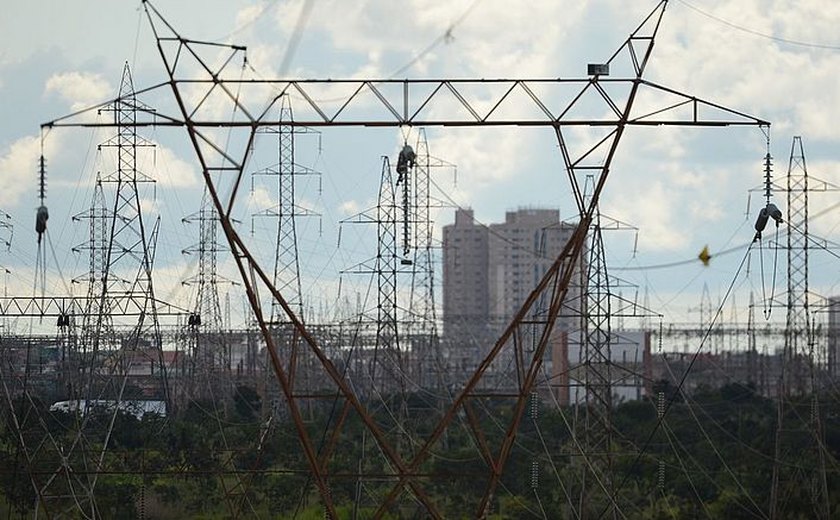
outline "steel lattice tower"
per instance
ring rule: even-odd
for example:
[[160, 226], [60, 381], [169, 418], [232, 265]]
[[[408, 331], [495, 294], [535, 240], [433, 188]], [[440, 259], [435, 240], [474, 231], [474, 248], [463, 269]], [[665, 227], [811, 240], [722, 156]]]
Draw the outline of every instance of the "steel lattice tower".
[[[612, 487], [612, 426], [611, 415], [613, 406], [612, 389], [613, 376], [611, 366], [611, 295], [600, 218], [597, 211], [591, 230], [589, 255], [587, 265], [587, 284], [584, 297], [585, 306], [583, 319], [582, 350], [581, 362], [584, 366], [585, 412], [584, 422], [583, 455], [588, 461], [582, 469], [581, 490], [582, 513], [590, 509], [589, 498], [595, 489], [603, 489], [608, 495], [609, 506], [605, 514], [611, 517], [616, 516], [614, 491]], [[589, 473], [596, 482], [587, 482]]]
[[814, 518], [827, 519], [831, 516], [825, 462], [825, 448], [815, 370], [820, 360], [815, 349], [816, 340], [809, 296], [809, 230], [808, 215], [809, 177], [801, 136], [794, 136], [792, 143], [786, 183], [787, 206], [787, 309], [781, 372], [778, 384], [778, 405], [770, 515], [771, 519], [783, 518], [805, 506], [789, 493], [792, 486], [797, 488], [804, 479], [810, 483], [810, 512]]
[[[516, 378], [503, 398], [508, 413], [503, 421], [504, 434], [487, 442], [479, 423], [469, 430], [481, 460], [487, 462], [479, 492], [455, 508], [465, 516], [484, 517], [504, 491], [502, 480], [515, 449], [522, 418], [537, 382], [559, 313], [568, 300], [570, 283], [585, 247], [586, 238], [624, 132], [634, 126], [684, 125], [689, 126], [764, 125], [768, 122], [650, 82], [644, 77], [667, 1], [660, 2], [607, 61], [589, 68], [588, 77], [545, 79], [430, 79], [264, 80], [280, 93], [266, 104], [238, 96], [239, 86], [250, 81], [232, 77], [228, 66], [245, 47], [195, 41], [181, 37], [149, 2], [143, 3], [170, 81], [160, 85], [174, 94], [176, 111], [167, 115], [146, 113], [145, 123], [184, 127], [196, 154], [256, 320], [271, 357], [271, 366], [284, 395], [309, 475], [328, 516], [338, 516], [331, 490], [339, 460], [332, 455], [354, 444], [359, 428], [344, 427], [353, 419], [363, 426], [363, 433], [386, 462], [374, 476], [383, 485], [374, 515], [446, 517], [450, 505], [438, 497], [434, 484], [445, 486], [454, 476], [426, 471], [430, 459], [452, 427], [485, 399], [480, 391], [493, 374], [513, 359]], [[300, 94], [303, 111], [296, 107], [296, 126], [373, 126], [399, 128], [410, 126], [539, 126], [554, 132], [580, 220], [571, 240], [547, 270], [471, 376], [455, 391], [442, 414], [430, 419], [429, 431], [418, 433], [412, 454], [402, 453], [383, 430], [375, 411], [367, 406], [296, 312], [231, 223], [233, 213], [257, 130], [279, 124], [272, 114], [283, 93]], [[278, 356], [270, 320], [263, 309], [259, 293], [271, 294], [320, 366], [323, 394], [341, 410], [336, 419], [316, 437], [303, 419], [301, 408], [304, 399], [294, 390], [294, 365], [287, 366]], [[600, 132], [596, 142], [576, 143], [570, 130], [585, 126]], [[494, 86], [491, 103], [479, 103], [467, 91], [478, 86]], [[582, 176], [597, 171], [595, 190], [587, 203], [582, 196]], [[340, 100], [320, 99], [324, 88], [341, 84], [346, 90]], [[538, 301], [545, 301], [545, 319], [538, 324], [529, 322]], [[235, 119], [219, 120], [216, 101], [234, 109]], [[72, 126], [75, 115], [45, 126]], [[533, 344], [520, 341], [527, 329], [535, 331]], [[361, 116], [353, 108], [362, 103], [374, 105]], [[317, 438], [327, 438], [329, 450], [321, 454]], [[227, 153], [227, 137], [241, 145]], [[454, 103], [463, 111], [436, 110]], [[223, 191], [218, 189], [221, 174], [229, 181]], [[612, 67], [617, 77], [600, 79]], [[635, 103], [636, 97], [648, 94], [648, 102]], [[231, 130], [222, 140], [218, 128]], [[195, 96], [182, 95], [186, 84]], [[512, 102], [514, 91], [525, 103]], [[205, 59], [207, 48], [214, 61]]]
[[218, 383], [215, 376], [228, 375], [231, 369], [229, 346], [225, 336], [218, 288], [220, 283], [228, 281], [221, 279], [218, 273], [218, 253], [228, 251], [218, 240], [218, 214], [212, 204], [205, 188], [202, 198], [200, 211], [183, 219], [184, 223], [198, 221], [199, 225], [199, 243], [185, 250], [185, 254], [198, 253], [198, 274], [184, 281], [184, 285], [196, 285], [195, 298], [188, 324], [191, 334], [191, 347], [188, 360], [191, 368], [190, 381], [194, 383], [197, 378], [207, 385], [207, 392]]
[[809, 299], [809, 264], [808, 255], [809, 243], [808, 200], [809, 180], [801, 137], [793, 137], [787, 176], [787, 220], [789, 231], [787, 235], [787, 299], [786, 334], [784, 360], [787, 379], [783, 380], [782, 391], [785, 396], [796, 393], [805, 393], [813, 390], [808, 384], [807, 366], [813, 362], [813, 346]]
[[[148, 233], [143, 221], [138, 185], [155, 181], [137, 170], [138, 150], [154, 144], [137, 135], [137, 110], [150, 110], [136, 100], [129, 67], [124, 66], [118, 99], [101, 107], [101, 112], [114, 114], [110, 126], [116, 129], [116, 135], [99, 145], [99, 149], [115, 149], [116, 168], [106, 175], [98, 175], [91, 206], [86, 214], [76, 216], [76, 220], [89, 220], [89, 242], [75, 249], [88, 251], [90, 264], [87, 276], [76, 279], [88, 283], [82, 334], [83, 346], [72, 349], [66, 388], [70, 399], [76, 400], [81, 419], [68, 432], [70, 440], [66, 446], [54, 446], [60, 453], [61, 464], [52, 477], [32, 482], [38, 497], [37, 506], [50, 516], [54, 515], [69, 497], [73, 498], [71, 508], [86, 517], [102, 517], [96, 498], [98, 471], [109, 471], [108, 449], [114, 421], [122, 401], [140, 397], [134, 393], [142, 386], [168, 405], [170, 401], [162, 350], [162, 343], [152, 282], [153, 246], [157, 233], [157, 225]], [[73, 334], [71, 316], [61, 313], [58, 318], [60, 334], [69, 339]], [[104, 419], [88, 410], [97, 400], [113, 403]], [[139, 310], [137, 323], [129, 323], [121, 314], [130, 300], [131, 310]], [[50, 451], [27, 454], [35, 463], [50, 464]], [[109, 210], [105, 185], [114, 185], [114, 198]], [[150, 373], [138, 373], [138, 366], [146, 362]], [[117, 336], [117, 324], [129, 330]]]
[[416, 159], [412, 177], [413, 184], [413, 203], [411, 207], [413, 214], [404, 216], [406, 220], [414, 220], [412, 275], [409, 305], [408, 328], [406, 332], [412, 345], [413, 371], [419, 384], [426, 387], [436, 384], [440, 385], [444, 368], [441, 364], [436, 319], [434, 288], [434, 268], [432, 256], [433, 242], [433, 224], [431, 216], [431, 172], [432, 162], [425, 130], [421, 128], [418, 132], [417, 142], [415, 147]]
[[[310, 128], [294, 126], [294, 116], [289, 95], [285, 95], [281, 97], [277, 127], [262, 128], [261, 133], [277, 136], [277, 165], [253, 173], [252, 176], [266, 176], [276, 180], [276, 190], [277, 204], [252, 216], [277, 220], [273, 265], [273, 283], [289, 295], [288, 303], [301, 321], [305, 322], [304, 307], [301, 285], [297, 230], [297, 217], [320, 216], [315, 212], [296, 203], [296, 178], [300, 176], [320, 175], [315, 171], [296, 162], [296, 135], [314, 133]], [[272, 300], [270, 322], [276, 336], [278, 353], [286, 362], [291, 372], [297, 372], [296, 380], [301, 387], [311, 385], [313, 360], [300, 350], [300, 337], [291, 325], [283, 309], [276, 300]], [[270, 396], [268, 389], [273, 385], [266, 385], [264, 393], [273, 404], [272, 408], [279, 408], [280, 396]], [[301, 365], [299, 371], [290, 367], [297, 362]]]
[[[137, 134], [137, 111], [149, 109], [137, 101], [129, 67], [127, 62], [124, 67], [118, 99], [105, 110], [113, 113], [117, 134], [102, 144], [100, 148], [116, 148], [117, 160], [116, 171], [102, 177], [102, 182], [115, 184], [114, 204], [110, 216], [105, 273], [102, 286], [100, 309], [105, 305], [105, 299], [116, 294], [129, 294], [141, 300], [144, 311], [139, 318], [127, 342], [120, 350], [122, 369], [128, 369], [130, 362], [123, 355], [126, 345], [132, 356], [138, 354], [149, 361], [153, 371], [148, 375], [159, 380], [161, 397], [169, 402], [168, 388], [152, 276], [154, 253], [158, 222], [150, 233], [143, 218], [139, 190], [139, 185], [156, 182], [152, 178], [138, 170], [137, 150], [155, 145]], [[144, 353], [138, 348], [144, 339], [150, 341], [150, 346]]]
[[376, 256], [347, 269], [344, 273], [371, 275], [376, 291], [376, 310], [363, 309], [359, 320], [360, 341], [364, 348], [358, 350], [363, 359], [358, 365], [365, 367], [364, 374], [354, 370], [356, 381], [368, 396], [376, 392], [391, 392], [403, 388], [406, 368], [400, 346], [401, 336], [398, 326], [398, 273], [410, 272], [401, 270], [402, 263], [398, 250], [398, 227], [402, 222], [397, 200], [397, 191], [393, 178], [389, 158], [383, 155], [376, 206], [344, 220], [342, 224], [346, 223], [375, 225], [377, 232]]
[[[315, 171], [296, 162], [296, 135], [314, 133], [310, 128], [294, 126], [293, 112], [289, 95], [283, 95], [281, 101], [278, 127], [262, 129], [265, 134], [276, 134], [278, 141], [278, 162], [275, 166], [254, 173], [253, 175], [277, 177], [277, 205], [254, 215], [256, 217], [269, 217], [277, 220], [276, 243], [274, 261], [274, 284], [289, 296], [288, 303], [294, 307], [300, 318], [304, 321], [304, 305], [301, 288], [296, 219], [300, 217], [320, 216], [317, 213], [296, 203], [295, 190], [295, 180], [297, 176], [320, 175]], [[272, 321], [281, 320], [284, 313], [276, 302], [272, 302]]]
[[[398, 220], [395, 188], [388, 156], [383, 157], [376, 216], [378, 238], [375, 271], [377, 281], [377, 320], [375, 352], [369, 371], [373, 384], [382, 389], [394, 390], [393, 382], [398, 381], [398, 388], [404, 388], [405, 369], [403, 356], [401, 350], [397, 322], [398, 307], [397, 302], [397, 276], [399, 259], [397, 248], [397, 228]], [[385, 369], [377, 374], [380, 365]]]
[[[98, 172], [90, 209], [73, 217], [75, 221], [88, 221], [88, 241], [74, 248], [74, 252], [88, 251], [89, 270], [86, 276], [76, 277], [74, 283], [86, 283], [88, 300], [82, 320], [80, 341], [81, 351], [76, 355], [81, 356], [78, 361], [82, 363], [95, 352], [99, 351], [100, 346], [104, 343], [107, 350], [113, 348], [116, 342], [109, 300], [101, 296], [106, 293], [106, 282], [108, 274], [107, 258], [110, 220], [100, 175]], [[78, 381], [75, 388], [68, 389], [70, 398], [76, 399], [87, 397], [80, 394], [82, 381]], [[70, 363], [75, 366], [75, 361], [71, 357]]]

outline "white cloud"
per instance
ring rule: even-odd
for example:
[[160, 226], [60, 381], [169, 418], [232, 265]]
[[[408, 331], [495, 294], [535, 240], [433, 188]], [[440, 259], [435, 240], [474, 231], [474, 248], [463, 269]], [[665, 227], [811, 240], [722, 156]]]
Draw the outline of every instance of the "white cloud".
[[157, 143], [155, 153], [155, 164], [152, 165], [154, 169], [144, 168], [140, 168], [148, 171], [155, 172], [153, 176], [157, 181], [161, 187], [180, 188], [194, 187], [199, 185], [199, 172], [194, 164], [179, 157], [174, 150]]
[[675, 215], [679, 214], [680, 204], [678, 196], [661, 181], [647, 184], [646, 191], [646, 199], [649, 203], [641, 203], [638, 199], [630, 197], [622, 197], [612, 201], [609, 207], [608, 213], [618, 219], [632, 224], [640, 228], [639, 241], [639, 249], [644, 251], [657, 250], [667, 250], [674, 251], [687, 246], [690, 242], [680, 226], [675, 225]]
[[[0, 152], [0, 204], [0, 208], [8, 210], [22, 202], [21, 197], [25, 194], [30, 194], [27, 198], [34, 208], [37, 201], [37, 193], [36, 189], [38, 162], [41, 152], [41, 142], [38, 136], [26, 136], [18, 139]], [[61, 137], [55, 136], [45, 141], [44, 153], [46, 157], [54, 156], [60, 146]], [[47, 163], [47, 172], [51, 166]]]
[[250, 205], [256, 212], [263, 211], [277, 205], [277, 202], [265, 187], [261, 186], [256, 186], [250, 195]]
[[46, 81], [45, 92], [58, 94], [64, 100], [70, 102], [72, 111], [80, 110], [114, 97], [115, 89], [99, 74], [86, 72], [72, 71], [53, 75]]
[[183, 282], [196, 274], [198, 269], [198, 254], [187, 256], [183, 255], [165, 265], [155, 265], [153, 274], [156, 293], [160, 299], [168, 303], [178, 305], [184, 308], [190, 308], [196, 287], [183, 285]]
[[[692, 91], [726, 105], [769, 118], [779, 127], [825, 139], [838, 139], [832, 127], [840, 113], [840, 83], [835, 72], [840, 64], [840, 57], [834, 52], [782, 43], [731, 28], [675, 4], [681, 11], [667, 13], [662, 35], [654, 52], [653, 68], [657, 75], [681, 87], [690, 86]], [[788, 3], [778, 0], [770, 2], [716, 2], [704, 4], [703, 10], [722, 19], [737, 21], [752, 30], [763, 34], [809, 42], [821, 43], [821, 35], [835, 35], [833, 30], [819, 30], [814, 24], [824, 27], [835, 27], [840, 21], [837, 6], [832, 3], [815, 0], [797, 3], [795, 9]]]
[[355, 214], [359, 212], [361, 208], [357, 200], [348, 200], [342, 202], [338, 205], [338, 209], [341, 214], [346, 215], [351, 215]]
[[239, 10], [236, 15], [235, 27], [240, 30], [253, 24], [265, 11], [269, 6], [270, 2], [268, 3], [256, 3], [245, 7]]
[[160, 213], [160, 201], [156, 199], [148, 198], [140, 198], [139, 202], [141, 212], [146, 216], [147, 222], [151, 223]]

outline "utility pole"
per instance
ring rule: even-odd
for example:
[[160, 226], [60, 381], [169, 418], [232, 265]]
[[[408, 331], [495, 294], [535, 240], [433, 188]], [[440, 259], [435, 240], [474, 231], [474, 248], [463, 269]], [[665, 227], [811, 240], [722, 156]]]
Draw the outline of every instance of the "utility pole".
[[198, 254], [198, 272], [195, 276], [183, 281], [184, 285], [196, 286], [195, 297], [187, 324], [190, 347], [187, 352], [188, 374], [179, 374], [179, 379], [190, 386], [186, 394], [191, 398], [207, 397], [222, 388], [225, 398], [231, 385], [230, 346], [223, 323], [220, 298], [218, 288], [221, 283], [232, 283], [218, 275], [218, 254], [229, 250], [218, 241], [218, 213], [213, 205], [205, 187], [199, 211], [182, 219], [184, 223], [199, 222], [199, 240], [198, 244], [184, 250], [184, 254]]
[[[114, 184], [114, 196], [112, 209], [108, 214], [108, 236], [99, 308], [106, 308], [108, 298], [116, 294], [130, 294], [142, 302], [144, 310], [128, 337], [115, 353], [120, 357], [117, 365], [127, 372], [135, 362], [148, 363], [150, 380], [156, 381], [157, 393], [162, 400], [169, 402], [168, 384], [161, 342], [161, 337], [152, 276], [155, 249], [159, 219], [150, 231], [143, 217], [140, 198], [140, 186], [155, 183], [153, 178], [138, 170], [138, 150], [154, 147], [153, 143], [137, 134], [137, 114], [139, 110], [151, 110], [136, 99], [130, 70], [127, 62], [124, 66], [118, 100], [101, 111], [112, 113], [117, 134], [100, 145], [100, 148], [114, 148], [116, 152], [116, 170], [102, 177], [102, 184]], [[102, 331], [107, 319], [103, 317], [96, 324], [97, 331]], [[95, 343], [91, 352], [95, 359], [101, 346]]]
[[[320, 135], [310, 128], [295, 126], [293, 109], [290, 95], [282, 95], [279, 99], [279, 109], [278, 124], [260, 129], [261, 134], [277, 138], [277, 164], [252, 173], [252, 191], [257, 177], [265, 177], [273, 183], [276, 190], [276, 205], [253, 214], [253, 218], [267, 218], [276, 223], [276, 231], [273, 264], [273, 283], [288, 297], [287, 302], [302, 322], [307, 322], [301, 285], [298, 241], [297, 220], [302, 217], [321, 217], [318, 213], [299, 204], [296, 195], [296, 178], [307, 176], [320, 176], [320, 172], [298, 163], [296, 154], [298, 136], [304, 134]], [[301, 338], [277, 301], [272, 298], [271, 305], [270, 326], [277, 342], [278, 354], [285, 362], [293, 378], [293, 385], [300, 389], [312, 390], [316, 360], [301, 347]], [[261, 383], [265, 413], [271, 413], [283, 401], [270, 373], [267, 369], [263, 374], [268, 380]]]
[[89, 269], [87, 275], [74, 278], [73, 283], [86, 284], [88, 300], [82, 320], [80, 343], [81, 351], [72, 356], [69, 361], [72, 371], [74, 366], [78, 372], [70, 383], [68, 393], [69, 399], [81, 399], [87, 397], [86, 393], [82, 393], [83, 374], [87, 366], [91, 371], [95, 362], [95, 354], [104, 344], [104, 349], [110, 351], [117, 348], [117, 340], [113, 326], [109, 299], [101, 296], [106, 293], [109, 232], [111, 221], [103, 189], [101, 173], [97, 172], [91, 205], [87, 211], [73, 216], [74, 221], [88, 221], [88, 241], [73, 248], [74, 252], [88, 251]]
[[[772, 481], [770, 518], [774, 520], [803, 512], [803, 507], [808, 507], [813, 518], [826, 519], [830, 517], [830, 501], [826, 473], [825, 448], [816, 371], [819, 363], [809, 291], [809, 242], [808, 203], [809, 191], [814, 191], [809, 179], [802, 138], [796, 135], [792, 142], [786, 184], [788, 233], [787, 242], [787, 313], [780, 375], [777, 388], [777, 416], [774, 463]], [[808, 497], [794, 496], [794, 491], [808, 488]], [[828, 184], [817, 181], [821, 191], [828, 191]]]
[[431, 157], [425, 128], [419, 128], [415, 147], [416, 157], [412, 178], [413, 194], [412, 214], [403, 218], [413, 220], [413, 259], [411, 263], [411, 287], [409, 297], [407, 327], [405, 338], [411, 344], [412, 356], [412, 373], [420, 386], [428, 388], [444, 388], [445, 369], [440, 350], [441, 346], [437, 328], [435, 303], [433, 251], [433, 234], [434, 228], [432, 216], [431, 179], [433, 168], [448, 165]]

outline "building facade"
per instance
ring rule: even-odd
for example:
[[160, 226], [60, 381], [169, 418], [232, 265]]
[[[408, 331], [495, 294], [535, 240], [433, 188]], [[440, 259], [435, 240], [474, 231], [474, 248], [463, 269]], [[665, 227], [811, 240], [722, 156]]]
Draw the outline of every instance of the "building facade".
[[[446, 343], [450, 366], [468, 371], [476, 365], [516, 314], [558, 257], [574, 232], [575, 226], [561, 222], [558, 209], [523, 209], [507, 212], [504, 222], [485, 225], [475, 222], [473, 211], [469, 209], [458, 209], [454, 223], [443, 227], [443, 336]], [[580, 325], [580, 268], [565, 299], [572, 303], [562, 310], [555, 329], [572, 334]], [[545, 301], [538, 301], [533, 309], [535, 315], [547, 311], [547, 296]], [[550, 355], [545, 361], [551, 364]]]

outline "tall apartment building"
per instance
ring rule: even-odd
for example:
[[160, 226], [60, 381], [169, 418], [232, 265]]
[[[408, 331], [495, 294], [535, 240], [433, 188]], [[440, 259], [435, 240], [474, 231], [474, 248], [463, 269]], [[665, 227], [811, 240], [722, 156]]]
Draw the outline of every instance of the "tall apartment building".
[[494, 329], [499, 330], [505, 326], [516, 313], [556, 259], [574, 232], [574, 226], [561, 223], [559, 217], [559, 210], [545, 209], [522, 209], [514, 212], [507, 212], [504, 223], [493, 224], [489, 225], [488, 250], [488, 277], [489, 319]]
[[[506, 213], [505, 221], [487, 226], [475, 223], [472, 209], [458, 209], [455, 215], [455, 223], [443, 227], [443, 335], [450, 347], [450, 364], [472, 367], [494, 342], [516, 313], [556, 259], [574, 232], [574, 226], [561, 223], [558, 209], [522, 209]], [[573, 303], [562, 312], [556, 328], [565, 332], [578, 327], [580, 311], [580, 283], [571, 288], [566, 300]], [[541, 301], [544, 309], [549, 304]], [[580, 276], [574, 278], [579, 282]]]
[[443, 336], [448, 337], [461, 336], [465, 338], [471, 337], [484, 339], [489, 333], [488, 251], [489, 228], [475, 224], [473, 209], [457, 209], [455, 216], [455, 223], [443, 227]]

